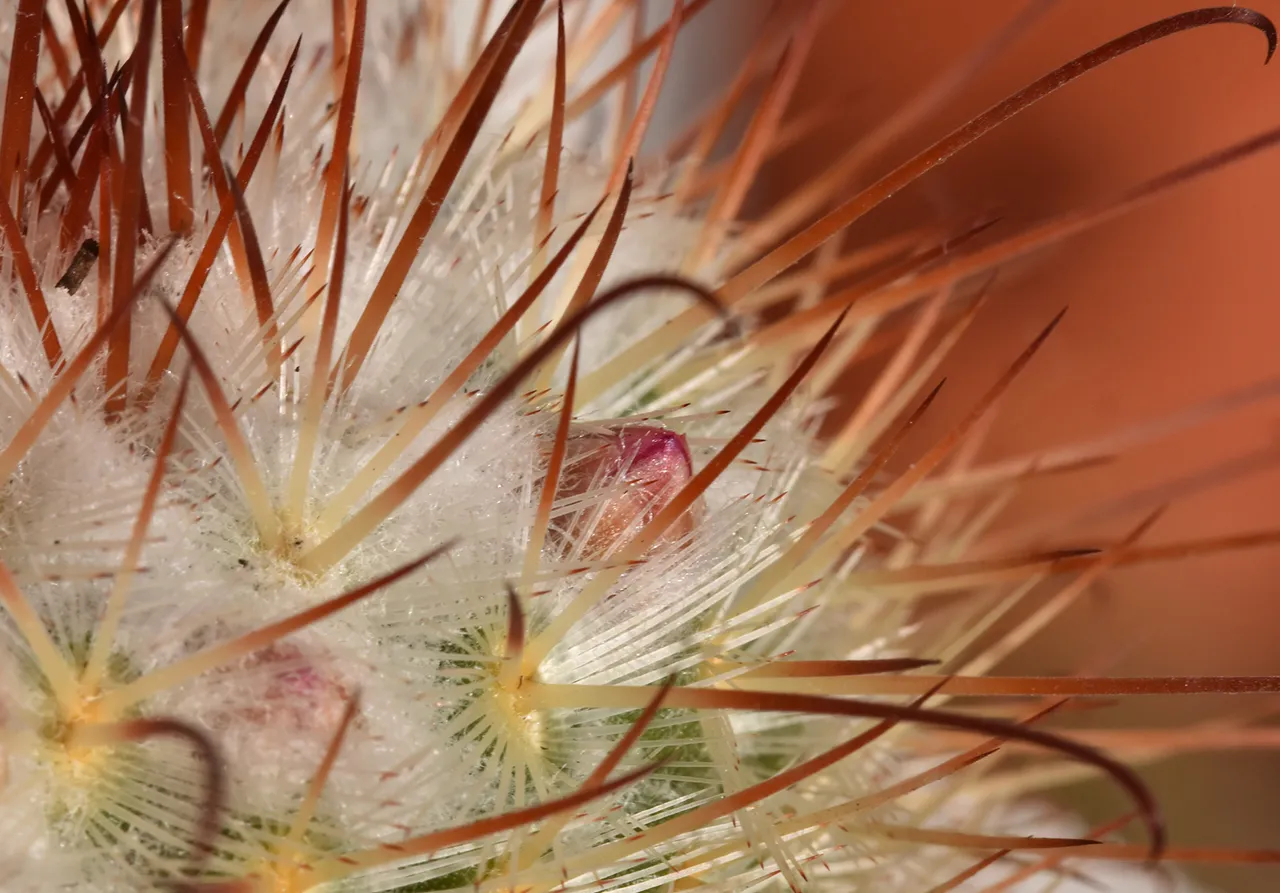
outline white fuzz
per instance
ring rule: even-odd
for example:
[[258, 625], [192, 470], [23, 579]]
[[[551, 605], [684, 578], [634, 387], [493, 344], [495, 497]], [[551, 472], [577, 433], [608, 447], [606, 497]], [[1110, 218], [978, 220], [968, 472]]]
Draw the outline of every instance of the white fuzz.
[[[698, 170], [615, 157], [638, 99], [569, 116], [556, 166], [547, 161], [557, 47], [556, 7], [517, 3], [511, 33], [475, 27], [480, 4], [295, 0], [285, 8], [214, 159], [205, 154], [198, 114], [217, 116], [274, 3], [210, 3], [197, 82], [209, 109], [190, 107], [190, 227], [169, 237], [175, 138], [164, 125], [187, 76], [171, 57], [175, 4], [137, 0], [101, 45], [106, 74], [136, 58], [154, 27], [148, 84], [143, 143], [111, 143], [110, 178], [139, 174], [152, 224], [140, 237], [124, 191], [97, 197], [80, 233], [63, 232], [78, 200], [69, 184], [41, 203], [38, 179], [19, 190], [23, 239], [51, 308], [52, 328], [40, 331], [12, 249], [0, 276], [0, 412], [0, 471], [8, 476], [0, 506], [0, 674], [0, 870], [4, 890], [133, 890], [178, 883], [225, 890], [746, 891], [902, 891], [938, 888], [993, 848], [1016, 851], [980, 878], [988, 884], [1079, 840], [1010, 842], [1009, 835], [1086, 835], [1004, 797], [974, 797], [966, 783], [996, 763], [966, 754], [985, 739], [934, 741], [937, 726], [964, 731], [964, 712], [929, 715], [911, 656], [938, 658], [945, 673], [972, 673], [979, 634], [1009, 617], [1003, 589], [941, 607], [912, 598], [910, 574], [981, 534], [980, 522], [937, 524], [942, 498], [915, 516], [890, 512], [905, 495], [867, 448], [847, 463], [822, 458], [823, 391], [873, 329], [864, 319], [806, 358], [826, 322], [801, 344], [744, 339], [747, 318], [708, 323], [705, 289], [732, 280], [735, 231], [678, 186]], [[569, 102], [629, 51], [620, 3], [567, 3]], [[450, 107], [478, 52], [502, 78], [502, 90]], [[590, 300], [649, 275], [664, 274], [572, 331], [562, 326]], [[868, 421], [868, 446], [914, 403], [928, 368]], [[83, 282], [54, 286], [88, 236], [105, 252]], [[279, 118], [252, 147], [299, 34], [302, 40]], [[71, 46], [75, 15], [53, 4], [48, 26]], [[147, 278], [120, 328], [108, 317], [138, 276]], [[967, 728], [1000, 740], [1028, 737], [1003, 719]], [[348, 56], [362, 58], [356, 106], [343, 94]], [[105, 265], [137, 237], [137, 259], [122, 278]], [[553, 340], [559, 347], [514, 382], [510, 372]], [[503, 58], [505, 34], [532, 31], [518, 56]], [[464, 118], [472, 100], [493, 105], [473, 132]], [[257, 167], [246, 189], [227, 184], [253, 155]], [[37, 81], [53, 84], [55, 62], [41, 55]], [[528, 820], [504, 816], [563, 801]], [[201, 253], [217, 252], [199, 288]], [[1014, 564], [1037, 580], [1040, 558]], [[64, 359], [49, 362], [50, 330]], [[718, 708], [701, 695], [739, 698]], [[106, 11], [90, 4], [96, 34]]]

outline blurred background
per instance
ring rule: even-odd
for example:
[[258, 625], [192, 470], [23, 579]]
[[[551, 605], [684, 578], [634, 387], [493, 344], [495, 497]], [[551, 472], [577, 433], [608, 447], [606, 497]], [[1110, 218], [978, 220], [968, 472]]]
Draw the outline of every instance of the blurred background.
[[[1005, 400], [986, 447], [993, 458], [1090, 438], [1280, 374], [1280, 229], [1280, 151], [1232, 167], [1016, 265], [997, 280], [991, 299], [948, 364], [947, 406], [932, 418], [935, 433], [998, 373], [1061, 307], [1070, 307], [1062, 326]], [[1213, 149], [1280, 122], [1280, 66], [1262, 66], [1266, 41], [1249, 27], [1214, 25], [1149, 45], [1069, 85], [930, 174], [867, 221], [867, 233], [895, 231], [907, 221], [1002, 218], [1001, 227], [1086, 205]], [[1273, 547], [1117, 571], [1014, 658], [1007, 672], [1068, 672], [1085, 664], [1108, 663], [1110, 674], [1280, 674], [1280, 550]], [[1272, 402], [1145, 448], [1108, 466], [1040, 480], [1013, 505], [1001, 526], [1015, 533], [1034, 524], [1033, 538], [1075, 543], [1119, 537], [1159, 504], [1170, 506], [1144, 541], [1159, 542], [1280, 527], [1280, 408]], [[1022, 10], [1017, 0], [959, 3], [901, 0], [894, 3], [839, 2], [798, 92], [803, 102], [839, 109], [816, 138], [779, 159], [770, 187], [783, 195]], [[1280, 846], [1280, 758], [1264, 752], [1179, 756], [1150, 770], [1165, 797], [1175, 840], [1226, 845]], [[1127, 30], [1191, 7], [1161, 0], [1073, 0], [1056, 4], [924, 130], [908, 137], [884, 161], [894, 163], [1055, 66]], [[1200, 711], [1258, 709], [1258, 702], [1181, 704], [1157, 699], [1125, 708], [1128, 717], [1170, 723]], [[1255, 893], [1280, 889], [1277, 870], [1229, 867], [1200, 873], [1223, 891]], [[1098, 814], [1118, 807], [1098, 784], [1074, 793], [1077, 800]], [[1280, 17], [1280, 4], [1262, 1], [1258, 11]], [[1105, 515], [1090, 508], [1119, 502]]]
[[[946, 365], [947, 393], [919, 435], [929, 442], [977, 396], [1059, 309], [1070, 307], [1064, 323], [1005, 399], [983, 450], [991, 459], [1089, 439], [1280, 375], [1280, 285], [1277, 281], [1280, 151], [1273, 150], [1173, 192], [1134, 212], [1003, 269], [982, 313]], [[1025, 222], [1090, 204], [1198, 156], [1280, 122], [1280, 62], [1264, 67], [1265, 39], [1253, 28], [1219, 24], [1161, 40], [1083, 77], [967, 149], [857, 225], [846, 246], [928, 220], [959, 230], [979, 220], [1000, 216], [997, 232], [1013, 233]], [[1111, 574], [1001, 670], [1013, 673], [1069, 673], [1091, 665], [1113, 675], [1280, 674], [1280, 548], [1265, 548], [1124, 569]], [[1044, 478], [1025, 489], [999, 524], [1009, 542], [1080, 545], [1113, 543], [1155, 507], [1169, 506], [1142, 542], [1152, 544], [1280, 527], [1280, 406], [1273, 400], [1155, 443], [1102, 467]], [[1027, 7], [1021, 0], [864, 2], [836, 0], [787, 116], [821, 109], [823, 122], [810, 137], [777, 158], [752, 202], [764, 210], [840, 156], [864, 133]], [[1056, 3], [925, 126], [909, 134], [870, 167], [872, 177], [1062, 62], [1135, 27], [1193, 7], [1163, 0], [1066, 0]], [[1280, 758], [1264, 750], [1167, 759], [1148, 771], [1170, 813], [1173, 838], [1182, 843], [1280, 847]], [[757, 25], [765, 3], [719, 0], [716, 11], [694, 23], [676, 57], [675, 75], [697, 83]], [[1181, 723], [1193, 716], [1275, 710], [1260, 699], [1150, 698], [1089, 719], [1092, 724]], [[1280, 870], [1225, 867], [1195, 872], [1227, 893], [1269, 893], [1280, 888]], [[1101, 784], [1081, 786], [1066, 797], [1088, 813], [1113, 816], [1118, 805]], [[867, 377], [855, 374], [842, 384], [842, 397], [855, 401]], [[1280, 18], [1280, 1], [1258, 0], [1259, 11]]]

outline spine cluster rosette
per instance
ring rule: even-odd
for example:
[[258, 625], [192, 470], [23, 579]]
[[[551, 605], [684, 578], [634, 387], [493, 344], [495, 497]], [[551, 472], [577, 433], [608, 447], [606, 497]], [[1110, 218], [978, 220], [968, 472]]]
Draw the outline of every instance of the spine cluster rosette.
[[[847, 181], [1036, 20], [1028, 11], [803, 193], [751, 217], [747, 195], [769, 158], [792, 139], [786, 112], [827, 3], [780, 4], [727, 94], [659, 156], [641, 151], [682, 27], [710, 5], [688, 0], [652, 29], [632, 0], [490, 1], [18, 0], [0, 13], [0, 46], [8, 47], [0, 152], [0, 880], [2, 890], [440, 891], [921, 891], [1018, 889], [1054, 876], [1070, 886], [1119, 861], [1276, 861], [1276, 853], [1187, 848], [1167, 841], [1156, 799], [1126, 753], [1054, 724], [1090, 698], [1185, 691], [1277, 693], [1275, 678], [1021, 678], [988, 675], [1002, 659], [1117, 564], [1271, 543], [1275, 534], [1145, 548], [1145, 524], [1117, 545], [990, 554], [983, 536], [1022, 481], [1104, 457], [1088, 444], [995, 464], [966, 444], [1053, 332], [1056, 317], [940, 440], [908, 458], [903, 442], [940, 393], [934, 372], [980, 307], [991, 270], [1280, 141], [1275, 131], [1162, 174], [1104, 204], [1010, 232], [917, 230], [879, 244], [842, 246], [833, 237], [947, 158], [1050, 92], [1155, 39], [1208, 25], [1238, 25], [1277, 41], [1268, 19], [1238, 7], [1185, 12], [1115, 39], [1014, 94], [859, 192]], [[1088, 830], [1036, 800], [1056, 776], [1104, 776], [1132, 802], [1122, 819]], [[863, 402], [847, 413], [831, 386], [868, 355], [879, 371]], [[1123, 866], [1125, 890], [1159, 879]]]

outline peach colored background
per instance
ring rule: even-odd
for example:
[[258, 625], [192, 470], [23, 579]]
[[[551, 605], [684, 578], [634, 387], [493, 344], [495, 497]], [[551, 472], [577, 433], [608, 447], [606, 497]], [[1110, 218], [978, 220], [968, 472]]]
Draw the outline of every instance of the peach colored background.
[[[1005, 271], [987, 309], [950, 363], [946, 409], [934, 415], [935, 430], [985, 386], [1061, 306], [1071, 307], [1062, 327], [1007, 399], [990, 441], [993, 456], [1099, 435], [1127, 421], [1151, 417], [1280, 372], [1280, 151], [1273, 150]], [[1280, 122], [1280, 61], [1263, 68], [1264, 39], [1246, 27], [1217, 25], [1148, 46], [1066, 88], [952, 161], [867, 221], [867, 233], [922, 219], [970, 221], [999, 212], [1006, 232], [1027, 220], [1099, 199], [1217, 146]], [[1058, 672], [1115, 655], [1114, 673], [1280, 673], [1280, 549], [1269, 549], [1118, 572], [1016, 660], [1009, 670]], [[1041, 482], [1016, 504], [1007, 522], [1015, 532], [1030, 519], [1051, 522], [1043, 533], [1073, 543], [1118, 535], [1163, 501], [1171, 505], [1147, 542], [1280, 527], [1280, 404], [1274, 402], [1143, 450], [1112, 466]], [[804, 149], [791, 152], [771, 171], [775, 194], [807, 174], [1020, 9], [1013, 0], [899, 0], [884, 4], [846, 0], [823, 35], [801, 92], [805, 102], [840, 100], [840, 116]], [[1280, 847], [1280, 758], [1249, 753], [1183, 758], [1150, 773], [1169, 805], [1176, 841]], [[925, 134], [912, 135], [888, 160], [898, 159], [1070, 57], [1140, 24], [1189, 8], [1162, 0], [1064, 0], [983, 75]], [[1076, 518], [1083, 507], [1147, 490], [1267, 450], [1263, 470], [1191, 494], [1168, 488], [1105, 518]], [[1224, 891], [1256, 893], [1280, 889], [1280, 870], [1227, 869], [1206, 873]], [[1142, 703], [1133, 714], [1168, 722], [1183, 713], [1259, 705], [1198, 700], [1196, 704]], [[1259, 9], [1280, 19], [1280, 2], [1260, 0]]]

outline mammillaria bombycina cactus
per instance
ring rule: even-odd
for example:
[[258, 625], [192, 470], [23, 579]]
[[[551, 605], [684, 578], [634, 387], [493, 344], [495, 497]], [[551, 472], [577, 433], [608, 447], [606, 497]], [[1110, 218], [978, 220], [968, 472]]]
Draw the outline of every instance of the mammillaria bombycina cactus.
[[[438, 891], [920, 891], [1018, 889], [1049, 876], [1080, 885], [1098, 865], [1146, 859], [1267, 861], [1275, 854], [1186, 848], [1167, 842], [1153, 793], [1126, 760], [1044, 722], [1080, 698], [1174, 691], [1280, 692], [1275, 678], [1025, 678], [988, 675], [998, 662], [1117, 564], [1273, 541], [1273, 535], [1144, 549], [1145, 522], [1121, 543], [987, 556], [970, 550], [1023, 479], [1101, 457], [1087, 446], [985, 466], [964, 445], [1051, 335], [1055, 317], [942, 439], [905, 461], [904, 438], [941, 392], [933, 374], [980, 307], [989, 271], [1279, 141], [1277, 130], [1159, 175], [1103, 204], [1006, 233], [982, 223], [840, 249], [834, 235], [1022, 109], [1113, 59], [1169, 35], [1222, 23], [1277, 37], [1267, 18], [1239, 7], [1188, 11], [1119, 37], [1048, 74], [859, 191], [832, 194], [827, 177], [753, 219], [745, 200], [767, 157], [795, 136], [785, 115], [826, 2], [780, 4], [728, 93], [656, 162], [640, 152], [680, 28], [708, 2], [682, 2], [649, 34], [631, 1], [542, 3], [199, 0], [15, 1], [0, 18], [8, 58], [0, 141], [0, 283], [8, 308], [0, 325], [0, 601], [3, 605], [0, 867], [4, 890]], [[1109, 777], [1134, 802], [1131, 813], [1090, 830], [1031, 800], [1045, 765]], [[950, 96], [1038, 16], [1037, 3], [840, 163], [851, 172]], [[864, 401], [844, 416], [830, 386], [873, 345], [888, 352]], [[735, 109], [759, 93], [736, 147], [717, 155]], [[1120, 867], [1124, 890], [1161, 880], [1141, 867]], [[1130, 823], [1148, 839], [1115, 842]]]

